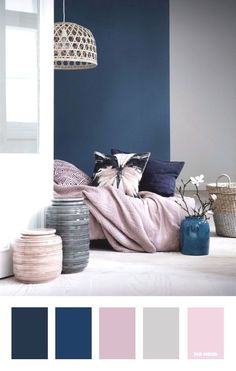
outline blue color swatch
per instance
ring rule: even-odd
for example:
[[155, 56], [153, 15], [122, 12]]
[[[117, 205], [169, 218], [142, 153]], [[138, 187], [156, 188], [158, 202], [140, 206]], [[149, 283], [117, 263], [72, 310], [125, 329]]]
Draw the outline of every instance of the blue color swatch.
[[91, 359], [92, 348], [91, 341], [91, 328], [92, 324], [91, 317], [91, 308], [56, 308], [56, 359]]
[[48, 308], [12, 308], [12, 359], [48, 359]]

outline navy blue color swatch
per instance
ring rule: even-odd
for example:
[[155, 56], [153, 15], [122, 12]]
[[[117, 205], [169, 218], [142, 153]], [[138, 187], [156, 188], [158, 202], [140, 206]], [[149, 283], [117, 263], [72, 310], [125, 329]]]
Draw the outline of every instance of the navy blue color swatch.
[[12, 359], [48, 359], [48, 308], [28, 308], [12, 308]]
[[91, 334], [91, 308], [56, 308], [56, 359], [91, 359], [92, 348], [91, 341], [92, 337]]
[[[154, 158], [161, 160], [169, 160], [170, 156], [169, 52], [169, 0], [66, 0], [66, 19], [84, 26], [92, 31], [96, 40], [98, 57], [98, 65], [95, 69], [72, 71], [55, 70], [55, 107], [54, 112], [55, 126], [55, 157], [72, 163], [91, 175], [94, 165], [93, 151], [98, 151], [109, 154], [111, 148], [124, 148], [128, 151], [137, 153], [150, 152]], [[62, 1], [55, 1], [55, 21], [62, 21]]]

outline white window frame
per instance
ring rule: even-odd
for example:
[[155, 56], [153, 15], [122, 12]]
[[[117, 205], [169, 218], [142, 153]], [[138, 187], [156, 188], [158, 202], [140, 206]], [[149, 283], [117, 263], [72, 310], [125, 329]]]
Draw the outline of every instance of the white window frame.
[[[2, 76], [0, 87], [0, 153], [37, 153], [39, 149], [39, 118], [37, 122], [15, 122], [7, 121], [6, 108], [6, 82], [6, 67], [5, 52], [0, 52], [0, 76]], [[5, 22], [0, 22], [0, 43], [3, 47], [2, 50], [5, 50], [5, 31], [7, 26], [28, 28], [38, 30], [39, 26], [40, 8], [40, 0], [38, 0], [38, 13], [32, 13], [10, 10], [5, 10], [5, 1], [0, 1], [0, 13], [5, 14]], [[8, 142], [16, 142], [13, 147], [15, 150], [9, 149]], [[38, 90], [37, 94], [39, 98], [39, 66], [37, 66], [38, 70]], [[30, 151], [27, 142], [31, 144], [30, 146], [35, 149]], [[19, 143], [19, 148], [17, 148], [17, 143]], [[38, 46], [38, 54], [39, 52], [39, 44]], [[39, 103], [38, 105], [38, 111], [39, 109]], [[39, 111], [38, 113], [38, 119], [39, 117]]]

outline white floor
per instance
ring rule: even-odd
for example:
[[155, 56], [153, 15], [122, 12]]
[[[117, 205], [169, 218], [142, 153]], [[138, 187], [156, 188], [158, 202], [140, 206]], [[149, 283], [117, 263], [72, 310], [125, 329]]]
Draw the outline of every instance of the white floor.
[[210, 254], [207, 256], [186, 256], [179, 253], [157, 253], [153, 254], [143, 253], [121, 253], [110, 250], [91, 250], [89, 264], [83, 272], [75, 274], [62, 275], [57, 279], [45, 284], [32, 284], [28, 285], [17, 282], [13, 277], [0, 280], [0, 295], [81, 295], [154, 295], [236, 295], [236, 239], [219, 237], [215, 235], [213, 223], [211, 221], [211, 229]]

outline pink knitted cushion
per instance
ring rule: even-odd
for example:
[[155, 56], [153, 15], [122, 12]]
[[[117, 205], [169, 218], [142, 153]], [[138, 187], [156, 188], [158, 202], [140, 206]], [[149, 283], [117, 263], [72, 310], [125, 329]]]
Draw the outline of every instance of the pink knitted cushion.
[[54, 160], [54, 182], [58, 185], [71, 186], [82, 185], [90, 185], [91, 183], [91, 178], [81, 170], [79, 169], [74, 165], [68, 162], [61, 160]]

